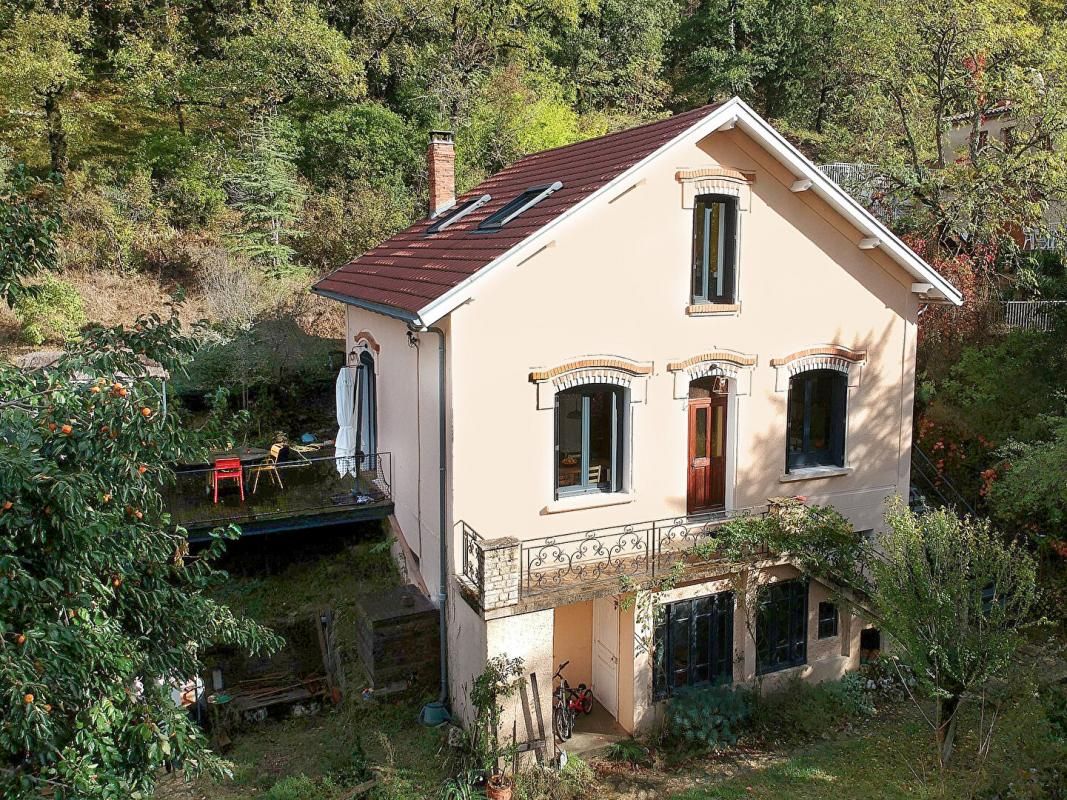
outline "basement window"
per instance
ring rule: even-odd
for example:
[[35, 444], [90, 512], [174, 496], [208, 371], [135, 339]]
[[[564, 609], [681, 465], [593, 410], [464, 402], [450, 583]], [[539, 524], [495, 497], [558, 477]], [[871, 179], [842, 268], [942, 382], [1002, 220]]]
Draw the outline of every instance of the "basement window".
[[478, 231], [489, 232], [497, 230], [562, 187], [562, 182], [557, 181], [553, 183], [531, 187], [496, 211], [486, 219], [478, 226]]
[[479, 197], [466, 200], [452, 208], [447, 210], [433, 222], [426, 231], [426, 234], [433, 234], [445, 229], [457, 222], [472, 212], [483, 206], [491, 200], [490, 194], [484, 194]]

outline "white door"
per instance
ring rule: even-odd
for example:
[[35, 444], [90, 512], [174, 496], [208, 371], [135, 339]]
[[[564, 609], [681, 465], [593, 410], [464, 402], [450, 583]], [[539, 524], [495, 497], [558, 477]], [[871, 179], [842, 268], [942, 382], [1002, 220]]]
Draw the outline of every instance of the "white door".
[[592, 690], [595, 698], [614, 718], [618, 715], [619, 611], [614, 597], [596, 598], [593, 602], [593, 645]]

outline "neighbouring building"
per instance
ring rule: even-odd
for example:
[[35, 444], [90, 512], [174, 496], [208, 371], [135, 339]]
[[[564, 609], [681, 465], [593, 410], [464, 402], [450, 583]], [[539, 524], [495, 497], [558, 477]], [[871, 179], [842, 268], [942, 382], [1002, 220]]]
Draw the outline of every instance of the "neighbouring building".
[[662, 700], [679, 687], [766, 677], [834, 678], [858, 663], [861, 624], [830, 605], [826, 589], [770, 555], [746, 566], [769, 587], [766, 606], [748, 626], [729, 575], [713, 559], [689, 565], [674, 589], [653, 591], [674, 555], [735, 514], [765, 512], [768, 498], [794, 494], [837, 507], [861, 532], [880, 528], [886, 498], [908, 494], [917, 316], [924, 302], [961, 303], [959, 292], [804, 157], [746, 104], [736, 99], [522, 159], [454, 199], [452, 137], [434, 132], [428, 153], [432, 214], [318, 282], [313, 291], [346, 304], [349, 361], [359, 368], [363, 449], [392, 452], [394, 524], [414, 579], [447, 608], [450, 696], [455, 715], [469, 719], [465, 688], [493, 654], [523, 657], [538, 686], [533, 713], [517, 713], [518, 738], [536, 737], [525, 721], [551, 729], [551, 675], [564, 660], [571, 685], [584, 681], [625, 730], [640, 731], [653, 724]]
[[[958, 114], [949, 118], [950, 126], [946, 134], [947, 147], [957, 161], [970, 164], [971, 137], [975, 136], [974, 145], [980, 153], [994, 149], [1010, 151], [1027, 146], [1039, 147], [1051, 151], [1053, 144], [1051, 137], [1031, 143], [1026, 138], [1035, 136], [1032, 126], [1026, 124], [1025, 117], [1021, 122], [1011, 103], [998, 103], [982, 113], [977, 120], [970, 113]], [[1015, 226], [1012, 231], [1012, 237], [1023, 251], [1053, 251], [1067, 246], [1067, 214], [1061, 202], [1048, 203], [1038, 224], [1026, 227]]]

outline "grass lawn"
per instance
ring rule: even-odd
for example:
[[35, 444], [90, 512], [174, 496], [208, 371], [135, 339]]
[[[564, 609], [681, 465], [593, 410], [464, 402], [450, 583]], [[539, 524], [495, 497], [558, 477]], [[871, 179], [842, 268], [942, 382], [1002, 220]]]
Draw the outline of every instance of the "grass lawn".
[[[1067, 762], [1067, 742], [1052, 737], [1043, 718], [1024, 702], [1007, 711], [997, 727], [991, 756], [984, 762], [978, 758], [974, 709], [962, 725], [957, 752], [949, 769], [942, 775], [935, 765], [929, 728], [913, 705], [904, 702], [833, 737], [781, 753], [772, 753], [758, 765], [727, 778], [713, 768], [697, 770], [685, 777], [694, 782], [689, 788], [666, 795], [672, 800], [734, 800], [740, 798], [788, 798], [792, 800], [867, 800], [914, 800], [918, 798], [965, 798], [986, 796], [989, 790], [1013, 782], [1028, 789], [1036, 775], [1030, 771]], [[1024, 790], [1017, 797], [1043, 797], [1052, 795], [1032, 794]]]

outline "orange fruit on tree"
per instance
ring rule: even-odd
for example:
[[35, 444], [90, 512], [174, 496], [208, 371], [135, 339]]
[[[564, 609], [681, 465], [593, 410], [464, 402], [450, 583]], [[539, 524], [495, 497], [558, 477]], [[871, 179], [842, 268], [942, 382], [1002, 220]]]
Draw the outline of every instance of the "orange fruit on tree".
[[29, 705], [33, 703], [35, 698], [32, 693], [25, 694], [23, 699], [25, 704]]
[[109, 503], [112, 499], [112, 495], [109, 493], [105, 493], [102, 497], [103, 502], [105, 503]]
[[50, 713], [53, 707], [49, 704], [45, 704], [43, 707], [45, 713]]
[[61, 429], [61, 432], [65, 435], [71, 435], [73, 428], [70, 424], [64, 424]]
[[16, 639], [16, 643], [21, 646], [25, 644], [26, 640], [26, 636], [23, 634], [19, 634]]
[[119, 397], [126, 397], [128, 393], [127, 389], [123, 387], [119, 389], [117, 393]]
[[146, 473], [148, 469], [146, 465], [142, 464], [138, 466], [138, 472], [142, 475]]
[[139, 520], [143, 519], [143, 513], [139, 510], [134, 512], [134, 516]]
[[113, 588], [117, 588], [121, 587], [122, 583], [122, 579], [119, 577], [115, 577], [112, 581]]
[[3, 502], [2, 509], [3, 511], [7, 511], [13, 509], [13, 502], [9, 500]]
[[95, 394], [100, 392], [100, 390], [99, 386], [95, 386], [90, 387], [90, 392]]
[[142, 407], [141, 412], [142, 416], [146, 418], [151, 416], [152, 412], [151, 408], [147, 407]]
[[55, 422], [49, 422], [47, 427], [50, 431], [54, 432], [57, 428], [57, 426]]

